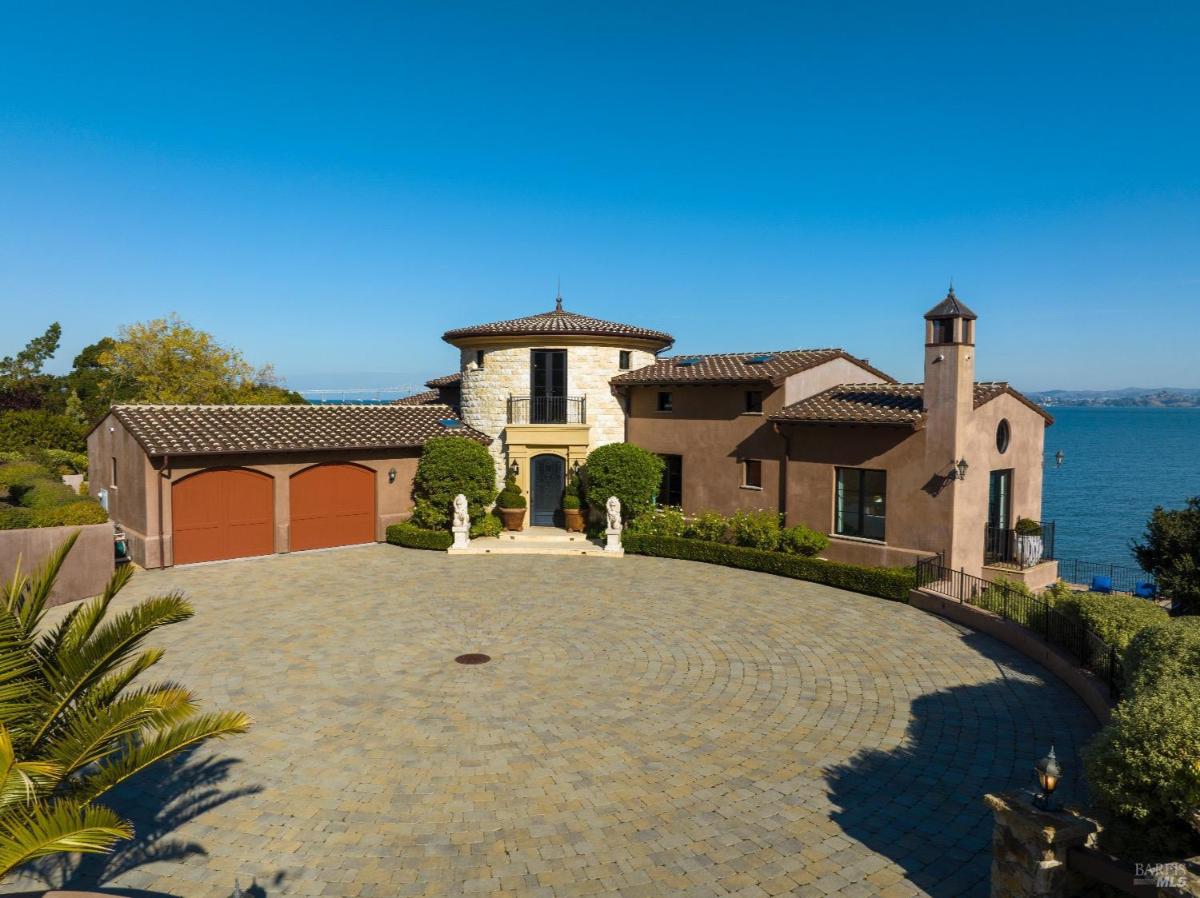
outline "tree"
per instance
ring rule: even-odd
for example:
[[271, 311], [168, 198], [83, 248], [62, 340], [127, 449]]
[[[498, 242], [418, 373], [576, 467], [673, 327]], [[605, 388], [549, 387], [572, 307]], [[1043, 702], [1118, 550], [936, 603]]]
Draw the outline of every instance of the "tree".
[[1191, 497], [1183, 509], [1172, 510], [1156, 507], [1149, 520], [1142, 542], [1133, 544], [1134, 554], [1143, 569], [1154, 575], [1163, 594], [1171, 598], [1188, 610], [1200, 611], [1200, 497]]
[[0, 705], [0, 879], [27, 861], [62, 852], [103, 852], [134, 833], [130, 824], [96, 801], [109, 790], [147, 768], [207, 740], [244, 732], [252, 721], [240, 712], [198, 713], [195, 695], [173, 682], [133, 687], [135, 680], [159, 661], [163, 651], [142, 646], [155, 629], [189, 619], [194, 611], [179, 593], [149, 598], [121, 614], [109, 615], [111, 603], [133, 574], [132, 565], [117, 569], [101, 597], [76, 605], [57, 626], [41, 627], [48, 595], [76, 538], [72, 535], [33, 577], [16, 576], [0, 588], [0, 670], [4, 671]]
[[54, 378], [42, 374], [43, 365], [56, 353], [61, 337], [61, 326], [54, 321], [41, 336], [31, 339], [17, 355], [0, 359], [0, 409], [37, 409], [43, 406], [47, 393], [52, 389]]
[[33, 448], [66, 450], [74, 452], [86, 452], [86, 427], [62, 415], [38, 409], [0, 412], [0, 451], [21, 451]]
[[213, 404], [254, 403], [303, 400], [298, 394], [291, 394], [279, 387], [270, 365], [255, 371], [237, 349], [221, 346], [211, 334], [193, 327], [174, 315], [166, 318], [123, 326], [114, 344], [98, 353], [98, 363], [109, 371], [103, 387], [114, 397], [119, 396], [133, 401], [169, 404]]
[[427, 529], [449, 529], [452, 518], [452, 502], [458, 494], [466, 495], [471, 522], [478, 522], [496, 499], [496, 474], [494, 460], [486, 447], [466, 437], [450, 435], [431, 438], [424, 445], [414, 478], [412, 492], [414, 503], [412, 523]]
[[609, 496], [615, 496], [621, 501], [622, 517], [629, 519], [652, 509], [660, 486], [664, 461], [657, 455], [630, 443], [613, 443], [597, 447], [588, 456], [586, 466], [586, 488], [588, 505], [596, 509], [603, 509]]

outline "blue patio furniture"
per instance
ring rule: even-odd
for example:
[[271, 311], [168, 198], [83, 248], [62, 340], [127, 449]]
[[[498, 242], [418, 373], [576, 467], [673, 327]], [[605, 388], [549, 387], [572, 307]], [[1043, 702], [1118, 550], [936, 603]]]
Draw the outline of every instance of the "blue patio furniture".
[[1103, 593], [1107, 594], [1113, 592], [1112, 576], [1107, 575], [1094, 575], [1091, 581], [1089, 591], [1096, 593]]
[[1157, 595], [1157, 585], [1153, 582], [1142, 580], [1138, 580], [1135, 585], [1134, 596], [1153, 600]]

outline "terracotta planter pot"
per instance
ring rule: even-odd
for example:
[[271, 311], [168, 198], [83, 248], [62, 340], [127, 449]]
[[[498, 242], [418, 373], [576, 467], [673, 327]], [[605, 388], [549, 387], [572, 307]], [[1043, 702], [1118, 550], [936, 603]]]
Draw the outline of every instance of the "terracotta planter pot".
[[572, 532], [583, 532], [584, 528], [584, 512], [581, 508], [571, 509], [564, 508], [562, 511], [566, 529]]
[[526, 510], [525, 508], [510, 509], [497, 507], [496, 509], [506, 530], [513, 531], [518, 531], [522, 529]]

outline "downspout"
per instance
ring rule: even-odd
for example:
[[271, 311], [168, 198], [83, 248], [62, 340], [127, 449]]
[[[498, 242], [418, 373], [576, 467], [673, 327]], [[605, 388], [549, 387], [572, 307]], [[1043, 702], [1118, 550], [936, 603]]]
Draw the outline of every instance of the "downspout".
[[158, 472], [158, 493], [157, 497], [159, 553], [160, 569], [165, 568], [165, 555], [164, 536], [165, 532], [163, 516], [164, 511], [163, 492], [163, 477], [168, 476], [169, 454], [164, 456]]
[[788, 482], [790, 451], [790, 433], [783, 430], [778, 422], [772, 422], [772, 429], [783, 439], [784, 449], [780, 462], [779, 481], [779, 496], [778, 500], [779, 510], [786, 527], [787, 524]]

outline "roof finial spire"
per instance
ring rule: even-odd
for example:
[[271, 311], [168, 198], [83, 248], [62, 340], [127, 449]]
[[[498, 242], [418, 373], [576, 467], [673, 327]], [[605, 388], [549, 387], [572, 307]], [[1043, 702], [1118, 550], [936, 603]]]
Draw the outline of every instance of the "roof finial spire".
[[563, 312], [563, 300], [561, 292], [561, 277], [559, 277], [557, 282], [556, 305], [556, 312]]
[[953, 277], [951, 277], [949, 283], [948, 297], [954, 297], [955, 295], [954, 290]]

